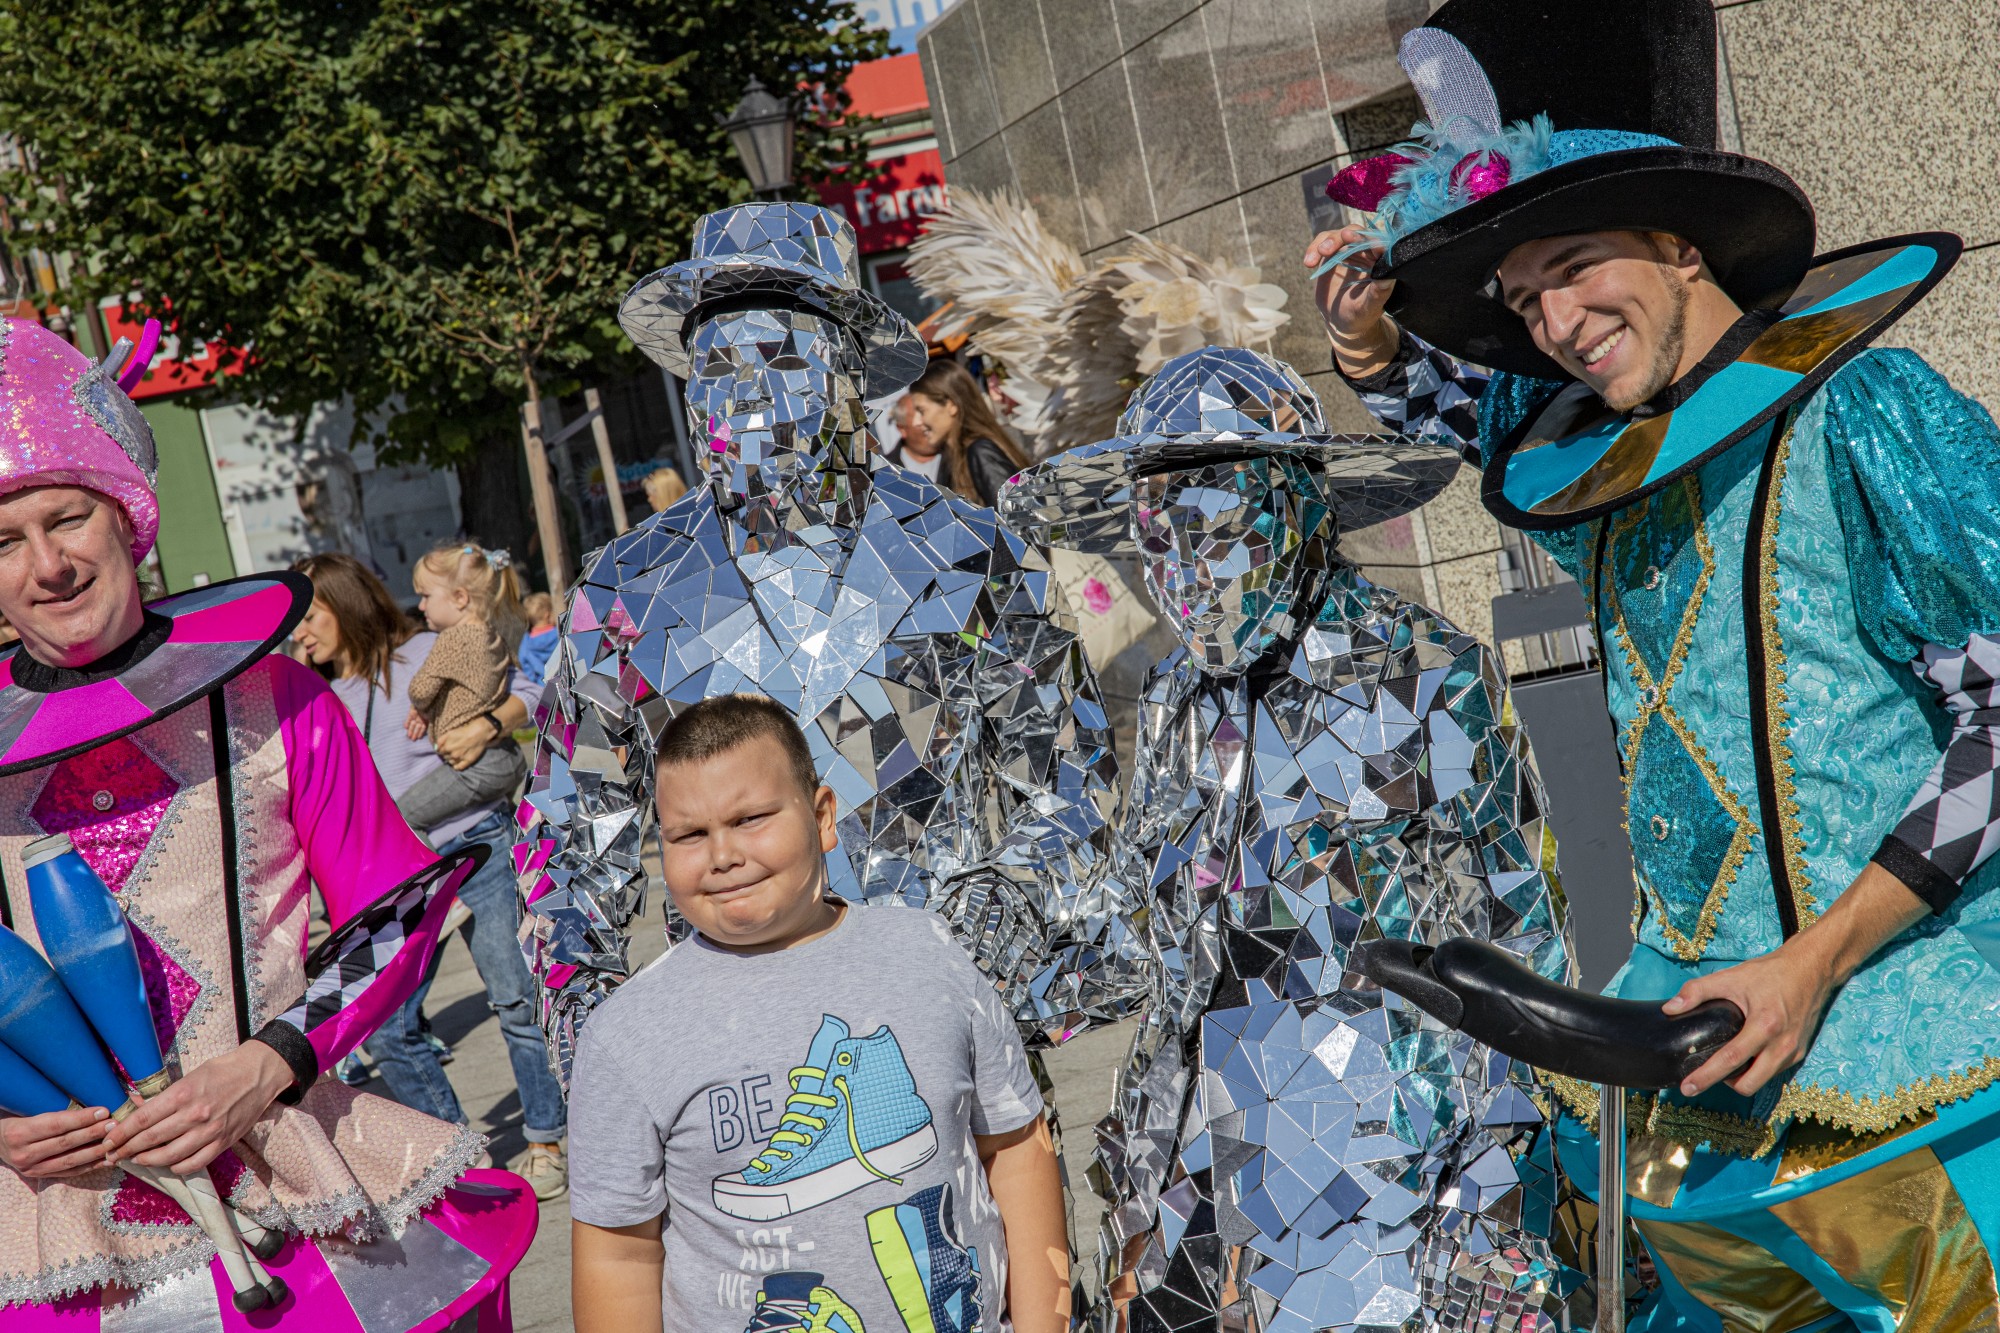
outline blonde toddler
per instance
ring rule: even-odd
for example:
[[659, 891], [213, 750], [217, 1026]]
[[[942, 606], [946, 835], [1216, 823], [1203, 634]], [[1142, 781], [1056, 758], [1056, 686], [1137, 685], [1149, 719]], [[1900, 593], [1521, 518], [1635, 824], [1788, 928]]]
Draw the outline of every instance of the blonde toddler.
[[407, 688], [412, 705], [405, 729], [412, 739], [447, 733], [481, 716], [492, 722], [494, 736], [486, 749], [464, 770], [446, 766], [431, 772], [406, 791], [398, 804], [414, 829], [429, 829], [466, 810], [509, 796], [526, 772], [524, 758], [493, 712], [508, 696], [509, 672], [524, 624], [517, 579], [506, 553], [465, 544], [436, 547], [419, 561], [413, 578], [421, 612], [438, 637]]

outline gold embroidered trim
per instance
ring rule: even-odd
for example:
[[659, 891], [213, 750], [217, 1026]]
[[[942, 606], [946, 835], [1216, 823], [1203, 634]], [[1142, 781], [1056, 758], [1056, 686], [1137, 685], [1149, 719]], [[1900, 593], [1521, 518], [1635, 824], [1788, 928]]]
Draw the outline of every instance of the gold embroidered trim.
[[1803, 834], [1800, 805], [1796, 797], [1785, 690], [1788, 673], [1778, 616], [1777, 542], [1780, 514], [1792, 435], [1789, 423], [1770, 460], [1772, 474], [1763, 527], [1759, 564], [1762, 633], [1766, 670], [1766, 697], [1764, 701], [1771, 752], [1769, 756], [1780, 827], [1772, 832], [1779, 840], [1801, 931], [1818, 920], [1817, 900], [1811, 889], [1812, 879], [1802, 852]]
[[[1627, 1090], [1627, 1134], [1645, 1133], [1691, 1149], [1705, 1145], [1731, 1156], [1759, 1157], [1774, 1148], [1780, 1122], [1766, 1123], [1690, 1105], [1663, 1101], [1653, 1094]], [[1563, 1076], [1543, 1073], [1558, 1101], [1592, 1132], [1596, 1133], [1601, 1099], [1598, 1086]]]
[[[1595, 520], [1591, 545], [1594, 555], [1586, 570], [1585, 588], [1593, 624], [1602, 639], [1601, 627], [1604, 622], [1604, 571], [1609, 559], [1612, 519], [1607, 517]], [[1629, 933], [1635, 944], [1638, 940], [1643, 919], [1646, 896], [1635, 862], [1634, 866]], [[1629, 764], [1621, 761], [1621, 784], [1625, 798], [1622, 804], [1621, 828], [1629, 834], [1630, 785]], [[1609, 672], [1609, 660], [1601, 660], [1600, 669]], [[1627, 643], [1623, 648], [1629, 658], [1632, 654]]]
[[2000, 1081], [2000, 1057], [1990, 1057], [1965, 1069], [1931, 1076], [1875, 1097], [1861, 1097], [1816, 1086], [1789, 1085], [1780, 1096], [1773, 1119], [1813, 1119], [1836, 1128], [1865, 1133], [1884, 1131], [1904, 1120], [1966, 1098]]
[[[1893, 1130], [1913, 1119], [1934, 1113], [1940, 1106], [1965, 1099], [2000, 1082], [2000, 1057], [1989, 1057], [1976, 1066], [1920, 1080], [1876, 1097], [1861, 1097], [1812, 1085], [1788, 1085], [1781, 1093], [1769, 1121], [1758, 1121], [1683, 1103], [1665, 1102], [1650, 1094], [1628, 1092], [1628, 1126], [1691, 1147], [1707, 1146], [1729, 1155], [1756, 1158], [1772, 1151], [1784, 1126], [1795, 1120], [1815, 1120], [1832, 1128], [1858, 1134], [1874, 1134]], [[1543, 1073], [1558, 1102], [1595, 1134], [1599, 1108], [1599, 1087], [1563, 1076]]]
[[1737, 1156], [1753, 1158], [1763, 1156], [1775, 1147], [1780, 1122], [1761, 1122], [1728, 1113], [1650, 1097], [1651, 1104], [1644, 1121], [1647, 1132], [1676, 1143], [1692, 1145], [1706, 1142], [1715, 1151]]
[[[1639, 877], [1635, 855], [1635, 879], [1640, 894], [1651, 900], [1668, 946], [1684, 961], [1698, 961], [1714, 938], [1723, 906], [1754, 840], [1758, 825], [1668, 699], [1687, 660], [1694, 632], [1717, 563], [1707, 532], [1698, 479], [1691, 473], [1678, 484], [1695, 519], [1694, 546], [1702, 566], [1672, 643], [1662, 677], [1657, 684], [1633, 644], [1615, 579], [1608, 588], [1614, 635], [1638, 690], [1638, 710], [1625, 727], [1623, 776], [1626, 812], [1625, 830], [1630, 834], [1632, 774], [1646, 727], [1656, 715], [1674, 732], [1736, 827], [1716, 877], [1704, 901], [1692, 936], [1681, 933], [1672, 923], [1664, 899]], [[1620, 513], [1609, 534], [1604, 566], [1615, 561], [1618, 539], [1638, 526], [1655, 501]], [[1641, 912], [1635, 903], [1633, 926], [1636, 937]]]

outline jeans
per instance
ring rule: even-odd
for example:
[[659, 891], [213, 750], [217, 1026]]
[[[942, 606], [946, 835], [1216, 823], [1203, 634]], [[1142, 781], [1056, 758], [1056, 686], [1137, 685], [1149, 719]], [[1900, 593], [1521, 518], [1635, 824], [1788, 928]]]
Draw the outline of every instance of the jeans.
[[[474, 915], [462, 931], [485, 986], [488, 1004], [498, 1016], [523, 1109], [525, 1139], [531, 1143], [558, 1143], [566, 1132], [566, 1107], [550, 1065], [537, 1018], [533, 982], [517, 939], [521, 911], [511, 872], [510, 837], [505, 815], [496, 812], [438, 849], [443, 855], [480, 842], [491, 848], [487, 861], [457, 894]], [[462, 1125], [468, 1120], [443, 1069], [420, 1031], [420, 1014], [438, 965], [435, 956], [429, 973], [408, 1000], [364, 1044], [395, 1101], [448, 1122]]]
[[490, 746], [464, 771], [440, 764], [409, 787], [398, 800], [398, 806], [413, 829], [428, 831], [459, 814], [496, 800], [507, 804], [526, 773], [525, 759], [511, 737], [504, 737]]

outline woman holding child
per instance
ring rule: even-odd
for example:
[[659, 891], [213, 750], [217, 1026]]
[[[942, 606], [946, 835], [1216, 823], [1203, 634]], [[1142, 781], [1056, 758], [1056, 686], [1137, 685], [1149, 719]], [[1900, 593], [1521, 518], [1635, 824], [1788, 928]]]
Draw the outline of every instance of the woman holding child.
[[[463, 933], [500, 1024], [521, 1099], [527, 1150], [510, 1165], [529, 1180], [539, 1199], [557, 1198], [567, 1186], [562, 1144], [567, 1124], [561, 1092], [550, 1072], [536, 1014], [532, 982], [515, 938], [520, 912], [511, 880], [506, 805], [512, 783], [485, 799], [450, 808], [449, 793], [481, 782], [453, 783], [460, 773], [521, 767], [511, 733], [527, 716], [524, 701], [509, 692], [504, 660], [498, 674], [501, 702], [463, 721], [441, 716], [438, 742], [453, 757], [450, 763], [409, 725], [412, 689], [426, 679], [456, 679], [443, 670], [438, 651], [443, 634], [413, 630], [380, 580], [350, 555], [328, 554], [309, 558], [297, 568], [312, 581], [314, 600], [293, 636], [362, 728], [389, 791], [415, 826], [441, 853], [482, 845], [490, 848], [487, 861], [458, 892], [472, 916]], [[431, 982], [429, 976], [364, 1046], [396, 1100], [450, 1123], [468, 1120], [422, 1026], [422, 1008]], [[431, 553], [419, 563], [417, 581], [427, 610], [459, 603], [429, 570], [497, 567], [480, 548], [452, 545]], [[476, 581], [489, 594], [501, 581]], [[498, 618], [482, 606], [479, 622]], [[481, 671], [460, 661], [455, 672]]]

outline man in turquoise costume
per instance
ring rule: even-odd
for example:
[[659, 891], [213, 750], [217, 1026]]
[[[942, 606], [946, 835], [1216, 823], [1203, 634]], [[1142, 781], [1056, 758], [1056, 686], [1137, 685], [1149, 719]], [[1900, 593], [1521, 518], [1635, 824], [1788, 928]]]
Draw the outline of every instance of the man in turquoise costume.
[[[1328, 193], [1374, 218], [1312, 245], [1338, 367], [1385, 424], [1444, 437], [1481, 469], [1488, 509], [1531, 534], [1579, 581], [1592, 608], [1623, 765], [1638, 892], [1634, 950], [1610, 991], [1681, 1012], [1707, 999], [1730, 999], [1747, 1016], [1743, 1031], [1678, 1089], [1633, 1102], [1628, 1192], [1658, 1279], [1636, 1326], [1651, 1330], [2000, 1329], [1993, 1260], [2000, 1229], [2000, 867], [1988, 858], [2000, 841], [2000, 437], [1990, 416], [1911, 352], [1867, 349], [1950, 269], [1959, 240], [1936, 233], [1873, 242], [1815, 258], [1813, 209], [1797, 185], [1767, 163], [1716, 150], [1715, 25], [1708, 0], [1452, 0], [1406, 38], [1401, 58], [1428, 111], [1412, 142], [1337, 176]], [[1595, 1091], [1559, 1080], [1566, 1167], [1594, 1194]]]

